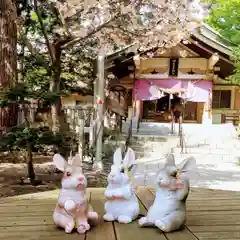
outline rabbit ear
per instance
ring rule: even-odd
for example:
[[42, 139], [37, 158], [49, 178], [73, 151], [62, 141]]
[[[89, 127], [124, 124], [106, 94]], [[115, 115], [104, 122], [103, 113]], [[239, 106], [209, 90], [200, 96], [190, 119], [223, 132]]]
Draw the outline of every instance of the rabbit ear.
[[79, 154], [76, 154], [72, 160], [72, 165], [75, 166], [80, 166], [81, 168], [82, 164], [82, 160]]
[[119, 167], [122, 163], [122, 151], [120, 147], [116, 149], [113, 156], [113, 161], [114, 165], [119, 165]]
[[66, 162], [64, 158], [59, 154], [55, 154], [53, 157], [53, 162], [57, 169], [61, 170], [59, 171], [64, 171], [64, 169], [67, 163]]
[[194, 169], [195, 167], [196, 169], [196, 159], [192, 156], [190, 157], [189, 157], [182, 161], [179, 165], [179, 170], [180, 168], [182, 172], [186, 172]]
[[174, 154], [168, 154], [166, 157], [165, 167], [166, 166], [170, 166], [168, 165], [172, 166], [175, 166], [176, 164], [175, 163], [175, 159]]
[[129, 148], [128, 148], [127, 152], [124, 158], [123, 164], [124, 168], [128, 168], [135, 164], [135, 153], [133, 149]]

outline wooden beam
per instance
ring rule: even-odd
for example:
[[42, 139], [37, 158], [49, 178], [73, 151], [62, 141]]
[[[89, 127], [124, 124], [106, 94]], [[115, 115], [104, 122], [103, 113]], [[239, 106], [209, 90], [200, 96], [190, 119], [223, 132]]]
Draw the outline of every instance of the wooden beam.
[[[137, 74], [136, 78], [139, 79], [165, 79], [163, 80], [168, 79], [172, 79], [172, 77], [169, 77], [168, 74]], [[173, 78], [176, 79], [180, 79], [178, 80], [182, 79], [187, 80], [185, 79], [194, 80], [203, 79], [207, 79], [206, 74], [179, 74], [178, 77]]]
[[[209, 54], [214, 54], [214, 51], [208, 49], [203, 46], [197, 41], [190, 39], [188, 41], [200, 48], [206, 52], [211, 53]], [[233, 65], [233, 61], [231, 61], [228, 59], [222, 56], [218, 56], [221, 57], [219, 58], [226, 62], [232, 65]]]
[[214, 67], [219, 60], [220, 58], [218, 53], [213, 53], [211, 57], [209, 58], [208, 63], [208, 67], [211, 71], [212, 69], [213, 71]]

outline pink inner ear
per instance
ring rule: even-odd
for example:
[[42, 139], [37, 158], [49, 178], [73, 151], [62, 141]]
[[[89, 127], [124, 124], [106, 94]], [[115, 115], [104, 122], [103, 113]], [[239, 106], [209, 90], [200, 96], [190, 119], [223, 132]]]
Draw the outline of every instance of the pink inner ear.
[[80, 156], [78, 155], [80, 154], [76, 154], [74, 158], [72, 160], [72, 165], [74, 166], [81, 167], [82, 165], [82, 160]]
[[66, 162], [64, 158], [59, 154], [55, 154], [53, 157], [53, 162], [57, 169], [60, 169], [58, 170], [64, 171], [65, 165], [66, 167]]

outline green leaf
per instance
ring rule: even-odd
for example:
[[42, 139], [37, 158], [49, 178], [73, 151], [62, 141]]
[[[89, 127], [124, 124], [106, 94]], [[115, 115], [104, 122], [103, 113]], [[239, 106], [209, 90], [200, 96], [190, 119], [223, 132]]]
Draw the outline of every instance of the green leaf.
[[38, 20], [38, 18], [36, 12], [32, 12], [31, 15], [31, 19], [37, 22]]
[[229, 81], [234, 84], [239, 84], [240, 82], [240, 48], [237, 46], [240, 45], [240, 1], [238, 0], [209, 0], [208, 2], [216, 4], [216, 7], [212, 8], [212, 10], [209, 16], [206, 20], [207, 23], [216, 30], [224, 37], [234, 44], [232, 46], [237, 45], [236, 46], [233, 50], [234, 55], [233, 59], [234, 63], [236, 69], [233, 75], [228, 78]]

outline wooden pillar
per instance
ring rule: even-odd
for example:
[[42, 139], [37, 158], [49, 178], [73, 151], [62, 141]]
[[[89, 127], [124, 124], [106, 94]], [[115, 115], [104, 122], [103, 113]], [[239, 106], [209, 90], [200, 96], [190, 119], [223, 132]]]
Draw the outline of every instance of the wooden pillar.
[[199, 102], [201, 103], [197, 103], [197, 121], [200, 125], [202, 122], [203, 118], [204, 104], [205, 103]]
[[205, 124], [210, 125], [212, 124], [212, 89], [209, 89], [209, 96], [208, 101], [204, 103], [203, 113], [202, 118], [202, 124], [207, 125]]
[[103, 127], [104, 109], [105, 92], [104, 91], [105, 87], [104, 68], [104, 64], [105, 56], [103, 53], [98, 56], [98, 100], [100, 100], [103, 102], [101, 103], [97, 102], [97, 116], [99, 120], [97, 123], [97, 129], [96, 152], [96, 156], [94, 165], [94, 169], [102, 171], [101, 170], [103, 169], [102, 158], [103, 138], [103, 131], [104, 125]]
[[128, 121], [132, 120], [133, 116], [133, 107], [128, 107], [128, 115], [127, 120], [130, 120]]
[[78, 153], [81, 159], [82, 162], [83, 158], [84, 144], [84, 127], [85, 123], [84, 119], [79, 119], [78, 122], [78, 127], [77, 125], [78, 131], [78, 140], [79, 138], [78, 147]]
[[139, 120], [141, 116], [140, 113], [141, 115], [141, 102], [142, 101], [138, 100], [136, 102], [136, 110], [135, 115], [137, 118]]
[[134, 124], [138, 131], [139, 127], [140, 120], [141, 106], [141, 102], [140, 100], [136, 100], [135, 104], [135, 108], [133, 122], [133, 126]]

